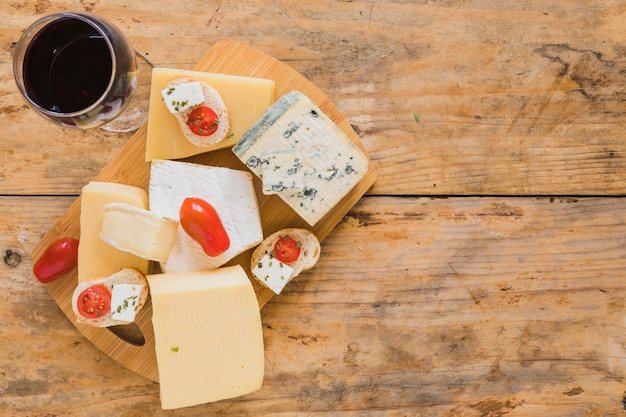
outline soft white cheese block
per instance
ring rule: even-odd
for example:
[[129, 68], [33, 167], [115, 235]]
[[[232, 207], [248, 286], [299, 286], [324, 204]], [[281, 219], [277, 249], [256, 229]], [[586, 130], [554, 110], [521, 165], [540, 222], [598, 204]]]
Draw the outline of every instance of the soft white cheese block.
[[264, 373], [264, 350], [260, 308], [251, 283], [240, 265], [212, 270], [182, 273], [151, 275], [147, 276], [152, 300], [155, 347], [159, 377], [161, 403], [162, 409], [175, 409], [239, 396], [258, 390], [262, 384]]
[[112, 286], [111, 297], [111, 314], [112, 318], [121, 321], [132, 322], [135, 320], [136, 312], [138, 307], [140, 296], [144, 286], [143, 284], [115, 284]]
[[[262, 179], [264, 190], [281, 190], [275, 192], [307, 222], [312, 226], [320, 220], [366, 175], [369, 165], [369, 159], [343, 131], [307, 97], [298, 91], [291, 91], [278, 99], [250, 129], [233, 148], [233, 152], [258, 176]], [[263, 176], [272, 170], [272, 158], [279, 158], [282, 165], [288, 165], [297, 171], [293, 176], [284, 175], [283, 179], [273, 176], [268, 180]], [[291, 161], [283, 159], [287, 151], [292, 151]], [[285, 152], [284, 156], [278, 153]]]
[[194, 107], [204, 102], [205, 98], [202, 87], [199, 81], [196, 81], [167, 88], [161, 91], [164, 102], [169, 111], [174, 114], [181, 112]]
[[211, 257], [205, 254], [200, 245], [187, 234], [182, 227], [179, 227], [176, 238], [166, 262], [160, 262], [164, 272], [177, 272], [216, 268], [224, 264], [237, 255], [259, 244], [263, 239], [262, 226], [251, 174], [244, 171], [185, 162], [165, 160], [156, 160], [151, 163], [149, 191], [150, 210], [163, 217], [179, 220], [179, 210], [184, 199], [188, 197], [197, 197], [205, 200], [215, 208], [230, 239], [230, 248], [218, 257]]
[[293, 268], [275, 258], [270, 254], [265, 254], [252, 269], [252, 273], [259, 282], [268, 288], [272, 290], [275, 294], [279, 294], [284, 288], [289, 281], [294, 270]]

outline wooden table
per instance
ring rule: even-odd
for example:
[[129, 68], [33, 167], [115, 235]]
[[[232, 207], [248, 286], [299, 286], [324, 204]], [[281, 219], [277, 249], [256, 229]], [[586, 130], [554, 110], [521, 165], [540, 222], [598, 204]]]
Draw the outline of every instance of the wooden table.
[[[414, 1], [198, 1], [16, 2], [0, 1], [0, 240], [4, 261], [0, 266], [0, 415], [5, 416], [426, 416], [623, 416], [626, 370], [626, 179], [625, 1]], [[150, 57], [156, 65], [190, 69], [216, 41], [226, 37], [260, 49], [292, 66], [323, 90], [346, 116], [372, 157], [379, 180], [323, 242], [323, 255], [315, 269], [302, 275], [262, 309], [267, 372], [262, 390], [244, 397], [171, 412], [161, 411], [158, 384], [120, 366], [82, 336], [56, 305], [45, 286], [32, 277], [30, 251], [73, 202], [82, 187], [116, 155], [132, 134], [65, 130], [43, 121], [24, 105], [12, 79], [11, 54], [21, 32], [35, 17], [62, 9], [88, 10], [109, 18], [125, 31], [137, 49]]]

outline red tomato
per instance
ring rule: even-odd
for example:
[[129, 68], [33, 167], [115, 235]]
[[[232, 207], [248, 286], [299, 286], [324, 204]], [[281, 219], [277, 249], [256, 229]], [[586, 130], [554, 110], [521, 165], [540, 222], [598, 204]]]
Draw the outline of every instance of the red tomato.
[[40, 282], [47, 283], [51, 282], [70, 272], [77, 267], [78, 261], [78, 250], [79, 240], [69, 237], [65, 237], [57, 240], [50, 245], [44, 252], [42, 256], [38, 259], [33, 268], [33, 273]]
[[77, 307], [80, 314], [86, 318], [97, 318], [109, 313], [111, 306], [111, 293], [105, 285], [101, 284], [97, 284], [87, 288], [80, 293], [77, 300]]
[[219, 122], [217, 115], [213, 110], [205, 106], [201, 106], [194, 109], [190, 114], [188, 118], [188, 126], [193, 133], [200, 136], [209, 136], [213, 134], [217, 131]]
[[190, 197], [185, 199], [181, 205], [179, 212], [180, 223], [182, 227], [189, 236], [200, 244], [206, 254], [213, 257], [217, 256], [225, 252], [230, 246], [230, 240], [228, 234], [223, 225], [219, 215], [213, 206], [205, 200]]
[[273, 256], [281, 262], [286, 263], [291, 263], [297, 260], [300, 254], [301, 249], [301, 243], [288, 236], [285, 236], [278, 239], [274, 246]]

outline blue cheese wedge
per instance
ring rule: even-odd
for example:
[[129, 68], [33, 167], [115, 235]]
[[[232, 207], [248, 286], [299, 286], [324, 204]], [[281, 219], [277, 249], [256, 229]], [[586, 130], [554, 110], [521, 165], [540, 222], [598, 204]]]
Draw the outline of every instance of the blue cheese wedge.
[[261, 157], [266, 163], [262, 164], [262, 190], [264, 194], [268, 195], [292, 192], [297, 192], [305, 187], [304, 178], [307, 174], [307, 170], [312, 173], [308, 166], [305, 166], [305, 161], [301, 160], [298, 152], [294, 149], [265, 152]]
[[368, 171], [370, 160], [344, 132], [305, 95], [297, 91], [292, 91], [279, 98], [247, 132], [232, 150], [243, 163], [256, 175], [261, 178], [264, 192], [276, 194], [312, 227], [325, 216], [354, 187], [362, 180]]
[[183, 112], [201, 104], [205, 101], [202, 85], [199, 81], [194, 81], [169, 87], [161, 91], [164, 102], [169, 111], [174, 114]]
[[183, 272], [216, 268], [221, 266], [237, 255], [259, 244], [263, 239], [262, 226], [251, 174], [249, 172], [227, 168], [197, 164], [188, 162], [165, 160], [155, 160], [151, 162], [149, 189], [149, 200], [150, 210], [160, 216], [176, 220], [180, 219], [179, 212], [183, 200], [188, 197], [196, 197], [205, 200], [215, 208], [230, 239], [230, 246], [227, 251], [216, 257], [206, 255], [201, 246], [186, 233], [182, 227], [178, 228], [177, 234], [167, 260], [160, 263], [164, 272]]
[[271, 290], [276, 294], [280, 294], [293, 275], [294, 269], [275, 258], [270, 254], [265, 254], [252, 269], [253, 274], [259, 282]]
[[136, 313], [139, 306], [140, 297], [144, 286], [143, 284], [113, 284], [111, 292], [111, 317], [116, 320], [131, 322], [135, 320]]

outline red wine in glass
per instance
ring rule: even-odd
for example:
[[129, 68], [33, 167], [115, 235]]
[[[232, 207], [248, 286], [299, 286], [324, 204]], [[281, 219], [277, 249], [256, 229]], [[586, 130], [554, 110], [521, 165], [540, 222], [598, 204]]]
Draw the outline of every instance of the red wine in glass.
[[86, 129], [104, 125], [122, 114], [137, 86], [137, 64], [135, 52], [122, 32], [112, 24], [101, 17], [88, 13], [63, 12], [39, 19], [26, 30], [16, 45], [13, 64], [15, 78], [20, 90], [32, 108], [48, 119], [64, 126]]

